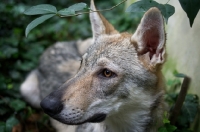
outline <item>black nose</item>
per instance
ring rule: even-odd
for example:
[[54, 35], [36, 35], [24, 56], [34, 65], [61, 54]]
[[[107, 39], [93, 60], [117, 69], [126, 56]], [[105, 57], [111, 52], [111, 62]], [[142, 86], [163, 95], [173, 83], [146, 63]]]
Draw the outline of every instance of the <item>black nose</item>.
[[63, 105], [59, 98], [57, 98], [54, 96], [48, 95], [50, 96], [45, 97], [41, 102], [40, 105], [44, 112], [49, 115], [52, 116], [56, 115], [56, 114], [60, 113], [63, 108]]

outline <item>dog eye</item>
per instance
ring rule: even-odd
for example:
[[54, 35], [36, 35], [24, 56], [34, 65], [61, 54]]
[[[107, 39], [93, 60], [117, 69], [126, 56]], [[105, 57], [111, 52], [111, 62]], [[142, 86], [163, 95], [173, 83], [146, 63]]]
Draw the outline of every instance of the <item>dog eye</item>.
[[111, 71], [107, 69], [105, 69], [102, 71], [102, 75], [107, 78], [108, 78], [112, 77], [116, 74]]

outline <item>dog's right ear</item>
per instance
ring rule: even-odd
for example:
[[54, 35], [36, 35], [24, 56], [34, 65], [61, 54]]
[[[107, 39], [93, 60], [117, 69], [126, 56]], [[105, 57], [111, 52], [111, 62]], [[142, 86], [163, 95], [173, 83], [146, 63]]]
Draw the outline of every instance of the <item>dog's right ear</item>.
[[119, 32], [116, 30], [115, 29], [102, 15], [98, 12], [94, 12], [96, 11], [96, 6], [95, 8], [94, 2], [95, 1], [91, 0], [91, 7], [90, 5], [91, 11], [95, 11], [91, 13], [90, 14], [90, 19], [92, 27], [93, 34], [93, 38], [95, 39], [99, 36], [105, 34], [115, 34]]

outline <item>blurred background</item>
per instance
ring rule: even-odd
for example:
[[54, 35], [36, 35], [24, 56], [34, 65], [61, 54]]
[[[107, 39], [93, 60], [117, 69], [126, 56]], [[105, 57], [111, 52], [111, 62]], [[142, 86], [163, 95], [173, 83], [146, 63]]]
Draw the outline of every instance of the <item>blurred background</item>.
[[[43, 114], [41, 110], [35, 109], [25, 102], [23, 100], [19, 92], [19, 87], [27, 75], [30, 71], [37, 67], [38, 61], [40, 56], [45, 49], [51, 45], [58, 41], [66, 41], [84, 39], [92, 36], [91, 29], [88, 14], [75, 17], [64, 18], [54, 17], [40, 25], [34, 29], [30, 32], [27, 38], [25, 36], [25, 29], [28, 24], [38, 16], [27, 16], [22, 13], [27, 9], [32, 6], [42, 4], [51, 4], [57, 7], [58, 10], [65, 8], [71, 5], [79, 2], [83, 2], [89, 4], [89, 0], [58, 0], [54, 1], [46, 0], [1, 0], [0, 3], [0, 69], [0, 132], [34, 132], [43, 131], [53, 132], [54, 130], [51, 126], [50, 128], [49, 118]], [[120, 31], [126, 31], [133, 32], [140, 20], [142, 14], [131, 14], [125, 13], [125, 4], [123, 4], [118, 7], [110, 11], [104, 12], [103, 15]], [[107, 0], [95, 0], [96, 6], [101, 9], [109, 8], [119, 3], [122, 0], [115, 0], [111, 1]]]

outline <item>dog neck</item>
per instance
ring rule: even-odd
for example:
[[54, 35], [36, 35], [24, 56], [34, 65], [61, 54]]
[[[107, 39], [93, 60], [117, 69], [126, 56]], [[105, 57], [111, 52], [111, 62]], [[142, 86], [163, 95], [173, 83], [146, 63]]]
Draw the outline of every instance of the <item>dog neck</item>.
[[153, 132], [157, 131], [158, 127], [161, 126], [162, 122], [164, 106], [162, 103], [162, 93], [160, 93], [157, 97], [152, 103], [152, 104], [140, 106], [130, 105], [120, 110], [119, 111], [119, 112], [113, 115], [107, 117], [105, 121], [103, 123], [104, 127], [104, 132], [144, 132], [148, 131], [149, 132]]
[[134, 114], [126, 111], [126, 114], [122, 113], [120, 113], [114, 117], [111, 117], [107, 119], [104, 123], [106, 129], [110, 132], [141, 132], [145, 131], [146, 128], [149, 124], [151, 120], [151, 118], [148, 111], [140, 111]]

